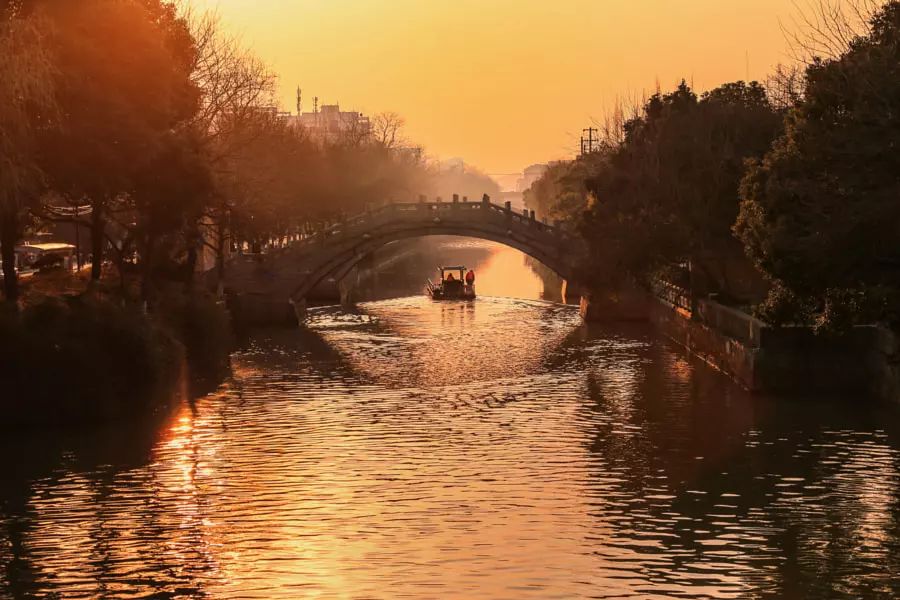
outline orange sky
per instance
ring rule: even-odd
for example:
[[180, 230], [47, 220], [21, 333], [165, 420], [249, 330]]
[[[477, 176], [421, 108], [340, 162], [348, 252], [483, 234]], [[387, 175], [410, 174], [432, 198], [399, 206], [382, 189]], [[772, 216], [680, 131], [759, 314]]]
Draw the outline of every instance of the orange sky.
[[279, 74], [282, 103], [293, 110], [296, 85], [303, 87], [305, 111], [312, 109], [312, 97], [317, 95], [322, 103], [340, 102], [342, 108], [367, 112], [394, 111], [406, 117], [408, 138], [425, 145], [429, 155], [440, 158], [460, 157], [492, 174], [517, 172], [532, 163], [571, 156], [577, 148], [581, 128], [602, 115], [617, 95], [653, 90], [657, 79], [666, 90], [684, 76], [700, 90], [746, 76], [748, 60], [750, 78], [763, 78], [775, 64], [787, 61], [786, 45], [778, 20], [789, 22], [794, 11], [791, 0], [194, 0], [217, 8], [225, 24]]

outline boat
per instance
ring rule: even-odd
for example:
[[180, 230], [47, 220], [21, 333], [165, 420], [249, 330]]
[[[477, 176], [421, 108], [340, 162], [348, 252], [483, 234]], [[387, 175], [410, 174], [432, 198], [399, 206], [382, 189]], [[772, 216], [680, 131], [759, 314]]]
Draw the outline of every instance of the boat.
[[468, 271], [465, 266], [444, 266], [439, 268], [439, 272], [440, 276], [438, 282], [433, 282], [427, 279], [427, 293], [435, 300], [473, 300], [475, 297], [474, 285], [467, 285], [465, 282], [465, 276]]

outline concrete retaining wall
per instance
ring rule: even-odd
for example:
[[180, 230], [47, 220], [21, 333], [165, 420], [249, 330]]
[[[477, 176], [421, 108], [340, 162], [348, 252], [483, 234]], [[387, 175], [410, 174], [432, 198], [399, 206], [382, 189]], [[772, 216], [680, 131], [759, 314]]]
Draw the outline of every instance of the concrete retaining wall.
[[650, 307], [649, 302], [654, 299], [643, 290], [635, 286], [626, 286], [613, 291], [580, 296], [579, 312], [585, 321], [596, 322], [635, 321], [647, 321]]
[[744, 387], [753, 391], [761, 391], [762, 387], [757, 378], [757, 349], [748, 346], [717, 331], [708, 325], [691, 319], [691, 315], [685, 310], [668, 304], [653, 297], [648, 303], [649, 310], [648, 314], [650, 321], [659, 328], [662, 333], [706, 362], [729, 376]]
[[[896, 336], [884, 328], [873, 326], [856, 328], [838, 338], [819, 337], [809, 328], [769, 328], [751, 316], [727, 307], [706, 305], [707, 313], [699, 317], [657, 300], [651, 303], [650, 319], [664, 334], [716, 368], [727, 374], [744, 387], [754, 392], [783, 393], [862, 395], [900, 401], [900, 350]], [[703, 322], [711, 314], [726, 316], [724, 321]]]
[[802, 327], [772, 328], [744, 312], [707, 300], [696, 300], [693, 313], [644, 292], [640, 300], [636, 289], [622, 293], [582, 299], [581, 314], [588, 321], [645, 319], [650, 321], [666, 336], [751, 391], [766, 393], [838, 394], [850, 397], [871, 396], [900, 402], [900, 341], [891, 330], [875, 326], [857, 327], [836, 339], [817, 335], [811, 329]]

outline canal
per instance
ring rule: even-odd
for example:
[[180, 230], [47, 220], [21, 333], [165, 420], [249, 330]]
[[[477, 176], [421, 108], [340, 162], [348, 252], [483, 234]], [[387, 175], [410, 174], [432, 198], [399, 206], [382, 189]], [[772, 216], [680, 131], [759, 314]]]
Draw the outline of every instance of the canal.
[[306, 331], [258, 331], [247, 350], [234, 355], [234, 377], [207, 397], [179, 400], [172, 412], [143, 424], [115, 427], [77, 436], [60, 431], [9, 435], [2, 445], [9, 464], [0, 481], [0, 596], [66, 598], [833, 598], [900, 597], [900, 436], [897, 409], [854, 398], [753, 398], [643, 325], [583, 326], [574, 307], [543, 301], [547, 286], [517, 252], [494, 245], [445, 241], [476, 268], [480, 298], [469, 304], [431, 302], [420, 295], [365, 302], [352, 314], [332, 308], [314, 308]]

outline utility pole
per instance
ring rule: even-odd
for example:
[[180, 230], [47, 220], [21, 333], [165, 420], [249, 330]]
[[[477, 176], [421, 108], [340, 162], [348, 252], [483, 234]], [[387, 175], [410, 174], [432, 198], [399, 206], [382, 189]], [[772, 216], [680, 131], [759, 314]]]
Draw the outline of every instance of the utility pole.
[[301, 99], [301, 89], [298, 85], [297, 90], [296, 101], [296, 105], [297, 115], [300, 115], [302, 106]]
[[581, 156], [594, 152], [596, 148], [595, 144], [599, 142], [599, 138], [595, 140], [594, 134], [599, 132], [597, 128], [590, 127], [583, 129], [583, 134], [587, 134], [586, 138], [582, 134], [581, 141]]

